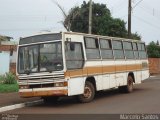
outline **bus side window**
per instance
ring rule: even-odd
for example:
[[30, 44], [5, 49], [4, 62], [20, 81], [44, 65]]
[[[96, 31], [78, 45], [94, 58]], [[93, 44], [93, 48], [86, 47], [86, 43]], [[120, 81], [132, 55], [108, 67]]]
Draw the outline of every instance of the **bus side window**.
[[101, 51], [102, 59], [112, 59], [113, 57], [113, 53], [112, 49], [111, 40], [101, 39], [100, 40], [100, 45]]
[[135, 59], [139, 59], [139, 54], [138, 50], [137, 43], [134, 42], [132, 43], [134, 52]]
[[122, 45], [122, 41], [118, 41], [114, 40], [113, 39], [112, 44], [114, 52], [115, 59], [124, 59], [124, 54]]
[[146, 49], [145, 48], [145, 44], [143, 43], [138, 43], [138, 44], [139, 57], [142, 59], [146, 59], [147, 57]]
[[66, 53], [66, 61], [67, 69], [79, 69], [83, 67], [84, 63], [84, 59], [83, 55], [82, 44], [80, 43], [74, 42], [74, 46], [73, 43], [69, 42], [66, 42], [65, 47], [66, 51], [65, 49]]
[[84, 42], [85, 40], [86, 53], [87, 59], [100, 59], [100, 55], [99, 46], [98, 39], [94, 38], [85, 37]]
[[124, 49], [125, 51], [125, 55], [127, 59], [134, 59], [134, 54], [132, 46], [132, 43], [130, 42], [123, 42]]

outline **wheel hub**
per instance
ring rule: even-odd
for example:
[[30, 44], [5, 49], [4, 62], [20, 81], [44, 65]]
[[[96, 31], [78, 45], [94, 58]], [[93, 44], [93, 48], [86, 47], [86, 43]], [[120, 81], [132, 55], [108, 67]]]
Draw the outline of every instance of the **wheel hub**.
[[90, 88], [86, 86], [84, 90], [84, 97], [86, 98], [90, 98], [92, 94], [92, 92]]

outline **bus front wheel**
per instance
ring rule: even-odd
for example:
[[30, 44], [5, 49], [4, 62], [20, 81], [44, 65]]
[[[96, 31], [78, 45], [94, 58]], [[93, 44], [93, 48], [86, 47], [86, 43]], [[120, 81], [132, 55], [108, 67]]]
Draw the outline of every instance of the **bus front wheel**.
[[83, 94], [78, 96], [78, 100], [82, 103], [86, 103], [90, 102], [94, 99], [95, 93], [95, 88], [91, 82], [87, 81], [86, 81], [84, 89], [84, 93]]

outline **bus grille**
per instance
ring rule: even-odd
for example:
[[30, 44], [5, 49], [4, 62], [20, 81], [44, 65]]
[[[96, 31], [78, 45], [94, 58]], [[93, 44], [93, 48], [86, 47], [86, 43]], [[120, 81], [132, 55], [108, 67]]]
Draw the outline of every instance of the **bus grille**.
[[40, 75], [42, 76], [38, 75], [40, 76], [36, 75], [34, 75], [30, 76], [32, 75], [28, 76], [30, 75], [26, 76], [19, 76], [19, 82], [18, 80], [19, 85], [38, 85], [47, 84], [45, 85], [54, 83], [58, 81], [64, 81], [65, 80], [64, 75], [65, 74], [53, 74], [51, 75]]

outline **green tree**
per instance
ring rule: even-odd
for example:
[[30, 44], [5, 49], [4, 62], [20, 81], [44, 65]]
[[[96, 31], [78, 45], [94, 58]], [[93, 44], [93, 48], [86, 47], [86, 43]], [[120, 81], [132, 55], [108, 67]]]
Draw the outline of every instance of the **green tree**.
[[[94, 3], [93, 1], [92, 6], [93, 6], [92, 25], [92, 33], [95, 34], [108, 36], [119, 37], [123, 37], [127, 38], [127, 31], [125, 26], [126, 24], [126, 22], [118, 18], [113, 18], [111, 14], [109, 9], [107, 8], [105, 4]], [[71, 31], [75, 32], [79, 32], [88, 33], [88, 25], [89, 7], [89, 3], [90, 2], [86, 3], [85, 0], [81, 6], [82, 7], [76, 7], [71, 9], [70, 11], [70, 13], [72, 13], [71, 11], [79, 11], [78, 14], [75, 15], [77, 16], [71, 17], [73, 15], [69, 14], [66, 17], [67, 20], [72, 18], [71, 29]], [[141, 38], [137, 33], [133, 33], [135, 34], [132, 34], [132, 38], [135, 39], [141, 39]]]
[[156, 45], [156, 44], [153, 40], [152, 43], [151, 41], [147, 47], [148, 55], [149, 58], [160, 58], [160, 46]]
[[159, 42], [158, 39], [156, 45], [159, 45]]
[[140, 40], [142, 38], [140, 37], [142, 36], [138, 35], [137, 31], [136, 33], [132, 33], [131, 36], [132, 39]]

